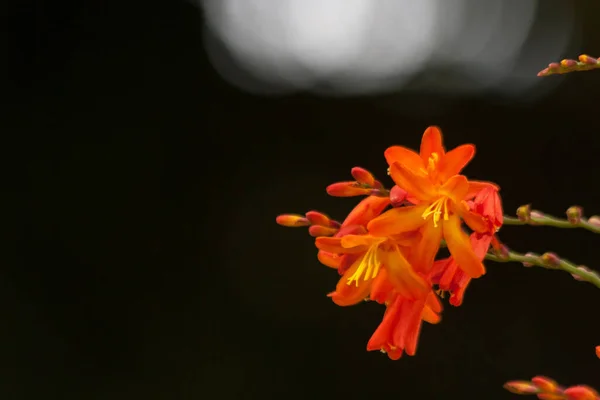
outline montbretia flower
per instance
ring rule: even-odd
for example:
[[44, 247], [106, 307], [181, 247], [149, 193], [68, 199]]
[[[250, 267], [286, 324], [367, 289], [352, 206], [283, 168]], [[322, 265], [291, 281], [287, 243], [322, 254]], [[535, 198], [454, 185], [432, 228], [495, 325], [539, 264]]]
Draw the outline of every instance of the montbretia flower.
[[[470, 236], [471, 247], [476, 256], [481, 260], [483, 260], [491, 245], [496, 241], [495, 234], [501, 227], [503, 220], [503, 215], [501, 201], [496, 188], [490, 186], [483, 189], [476, 195], [474, 200], [467, 202], [471, 210], [477, 214], [482, 216], [487, 224], [487, 231], [481, 232], [473, 232]], [[435, 261], [431, 275], [433, 283], [438, 285], [440, 291], [450, 291], [450, 304], [456, 306], [460, 306], [463, 301], [465, 291], [472, 278], [464, 272], [452, 255], [451, 257], [444, 259]]]
[[489, 224], [482, 216], [472, 211], [466, 201], [472, 198], [484, 188], [496, 186], [485, 182], [468, 181], [466, 177], [458, 174], [474, 155], [475, 149], [473, 145], [464, 145], [446, 153], [443, 147], [441, 133], [438, 128], [430, 127], [424, 132], [420, 154], [399, 146], [390, 147], [386, 152], [386, 158], [390, 166], [390, 174], [395, 183], [409, 193], [407, 199], [416, 205], [393, 208], [369, 223], [368, 230], [375, 235], [388, 236], [419, 228], [423, 238], [413, 252], [412, 263], [424, 273], [429, 273], [439, 248], [441, 239], [445, 239], [451, 253], [458, 264], [470, 277], [476, 278], [486, 273], [483, 264], [473, 251], [467, 234], [463, 232], [461, 225], [462, 220], [475, 232], [486, 232]]
[[[380, 288], [385, 285], [386, 281], [390, 283], [389, 288], [407, 299], [416, 299], [423, 298], [431, 288], [427, 281], [412, 269], [404, 254], [414, 244], [416, 237], [411, 234], [388, 237], [375, 236], [367, 233], [362, 235], [349, 234], [339, 237], [321, 237], [316, 239], [316, 245], [321, 251], [345, 256], [341, 262], [347, 266], [334, 292], [329, 295], [336, 304], [343, 306], [353, 305], [369, 297], [373, 285]], [[377, 295], [385, 297], [386, 293]], [[385, 269], [385, 273], [381, 273], [381, 269]]]
[[416, 352], [421, 326], [423, 321], [435, 324], [441, 321], [440, 314], [442, 310], [442, 306], [435, 292], [429, 291], [427, 296], [414, 300], [408, 299], [402, 296], [398, 295], [388, 304], [382, 322], [372, 336], [367, 345], [367, 351], [378, 350], [387, 353], [388, 357], [393, 360], [399, 359], [405, 351], [407, 355], [414, 355]]
[[[362, 234], [366, 233], [366, 227], [367, 223], [377, 216], [381, 214], [385, 208], [389, 206], [390, 202], [389, 198], [374, 196], [369, 196], [364, 199], [350, 212], [341, 225], [334, 237], [341, 237], [348, 234]], [[346, 271], [343, 254], [339, 253], [334, 253], [320, 249], [318, 253], [318, 258], [321, 263], [332, 268], [337, 268], [341, 275]]]

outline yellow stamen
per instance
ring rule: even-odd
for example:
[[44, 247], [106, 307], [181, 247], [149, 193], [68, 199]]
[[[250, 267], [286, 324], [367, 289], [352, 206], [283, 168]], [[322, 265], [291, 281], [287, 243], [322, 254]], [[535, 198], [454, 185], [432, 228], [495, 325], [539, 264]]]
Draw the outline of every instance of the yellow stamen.
[[380, 263], [378, 259], [377, 252], [378, 254], [379, 242], [371, 246], [361, 259], [357, 268], [353, 275], [347, 280], [347, 284], [351, 285], [354, 281], [357, 288], [358, 287], [360, 278], [364, 275], [363, 280], [366, 281], [376, 277], [379, 271], [380, 267]]
[[448, 220], [449, 216], [448, 207], [447, 203], [448, 199], [447, 197], [441, 197], [430, 205], [422, 214], [423, 219], [427, 219], [430, 215], [434, 215], [433, 216], [434, 227], [437, 227], [440, 219], [443, 213], [444, 220]]

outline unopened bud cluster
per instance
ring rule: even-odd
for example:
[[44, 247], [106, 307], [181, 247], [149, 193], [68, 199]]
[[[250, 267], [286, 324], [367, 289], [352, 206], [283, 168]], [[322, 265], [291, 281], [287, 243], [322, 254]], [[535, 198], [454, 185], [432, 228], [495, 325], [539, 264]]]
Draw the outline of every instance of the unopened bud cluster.
[[600, 396], [593, 388], [583, 385], [579, 385], [566, 388], [559, 386], [557, 382], [549, 378], [541, 376], [537, 376], [528, 381], [513, 381], [505, 383], [504, 388], [513, 393], [524, 395], [537, 395], [538, 399], [550, 400], [599, 400]]
[[364, 195], [368, 196], [372, 195], [377, 196], [388, 196], [389, 192], [383, 187], [382, 183], [374, 178], [373, 174], [361, 167], [354, 167], [351, 171], [352, 176], [356, 181], [347, 181], [334, 183], [328, 186], [326, 190], [329, 195], [337, 197], [351, 197]]
[[339, 231], [340, 223], [331, 219], [326, 215], [317, 211], [308, 211], [305, 215], [291, 214], [287, 214], [279, 215], [276, 219], [276, 221], [279, 225], [287, 227], [300, 227], [309, 226], [309, 234], [314, 237], [325, 236], [333, 236]]

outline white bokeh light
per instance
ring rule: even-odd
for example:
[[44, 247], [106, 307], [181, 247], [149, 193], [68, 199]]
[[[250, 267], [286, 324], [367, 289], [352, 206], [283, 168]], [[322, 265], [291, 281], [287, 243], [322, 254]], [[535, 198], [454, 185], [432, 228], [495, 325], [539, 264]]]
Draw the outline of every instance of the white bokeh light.
[[491, 0], [484, 2], [475, 0], [240, 0], [203, 0], [208, 30], [206, 45], [209, 57], [221, 75], [233, 84], [253, 92], [271, 92], [307, 89], [332, 93], [363, 93], [401, 90], [407, 79], [417, 79], [416, 87], [427, 91], [450, 92], [493, 90], [516, 95], [521, 91], [533, 89], [539, 80], [533, 73], [524, 74], [520, 57], [526, 52], [529, 61], [539, 59], [540, 69], [550, 60], [556, 59], [570, 43], [574, 17], [570, 5], [564, 4], [559, 28], [547, 26], [560, 39], [551, 46], [538, 46], [540, 28], [537, 22], [538, 1]]

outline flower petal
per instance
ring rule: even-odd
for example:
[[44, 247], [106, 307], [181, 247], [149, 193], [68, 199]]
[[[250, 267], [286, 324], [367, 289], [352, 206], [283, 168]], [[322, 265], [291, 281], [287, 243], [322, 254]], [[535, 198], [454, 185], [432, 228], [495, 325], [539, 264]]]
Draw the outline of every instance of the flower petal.
[[432, 309], [427, 306], [423, 308], [423, 310], [421, 318], [425, 321], [432, 324], [436, 324], [440, 322], [441, 318], [439, 314], [435, 313]]
[[451, 254], [461, 269], [467, 273], [472, 278], [477, 278], [485, 273], [485, 269], [481, 261], [473, 251], [469, 238], [463, 230], [462, 231], [460, 218], [456, 215], [451, 215], [448, 220], [444, 220], [442, 224], [443, 228], [443, 235]]
[[471, 211], [464, 211], [459, 214], [463, 219], [467, 226], [471, 229], [476, 232], [481, 233], [489, 232], [490, 228], [490, 224], [488, 222], [485, 217]]
[[469, 183], [467, 179], [464, 175], [455, 175], [450, 178], [442, 185], [440, 189], [440, 193], [450, 198], [454, 203], [459, 204], [462, 202], [467, 194], [469, 187]]
[[475, 146], [471, 144], [466, 144], [457, 147], [447, 153], [440, 161], [439, 167], [438, 169], [439, 173], [438, 177], [442, 182], [454, 175], [459, 174], [464, 167], [471, 161], [475, 154]]
[[394, 287], [388, 278], [388, 273], [386, 269], [382, 268], [374, 279], [373, 279], [370, 296], [370, 299], [379, 303], [384, 304], [392, 299], [392, 297], [397, 294], [394, 291]]
[[350, 254], [363, 252], [366, 250], [366, 246], [357, 247], [348, 249], [349, 248], [344, 248], [341, 244], [341, 238], [331, 237], [319, 237], [315, 239], [315, 244], [318, 249], [321, 250], [336, 254]]
[[390, 175], [396, 184], [407, 191], [409, 195], [413, 196], [421, 200], [434, 200], [437, 195], [437, 192], [433, 184], [430, 180], [427, 175], [423, 175], [417, 174], [402, 164], [396, 162], [390, 166]]
[[418, 206], [407, 206], [394, 208], [387, 211], [371, 221], [367, 226], [367, 228], [370, 234], [376, 236], [389, 236], [396, 235], [415, 230], [427, 222], [421, 217], [428, 205], [420, 205]]
[[490, 187], [498, 191], [501, 190], [499, 186], [491, 182], [468, 180], [469, 188], [467, 194], [463, 200], [468, 200], [474, 198], [479, 192], [485, 188], [489, 188]]
[[319, 262], [320, 262], [326, 266], [337, 269], [340, 265], [341, 261], [341, 259], [339, 255], [328, 252], [321, 250], [320, 250], [317, 255]]
[[439, 127], [435, 126], [429, 126], [425, 131], [422, 138], [420, 149], [420, 155], [426, 166], [432, 153], [437, 153], [440, 158], [445, 155], [445, 151], [443, 145], [443, 140], [441, 131]]
[[422, 238], [412, 250], [410, 260], [414, 269], [424, 274], [428, 275], [433, 267], [435, 257], [439, 249], [442, 236], [442, 228], [441, 223], [436, 227], [430, 219], [421, 229]]
[[372, 279], [365, 281], [361, 279], [358, 281], [358, 285], [354, 284], [348, 284], [348, 279], [355, 273], [361, 262], [362, 258], [358, 258], [354, 263], [344, 274], [338, 282], [336, 290], [327, 296], [331, 297], [334, 303], [340, 306], [348, 306], [356, 304], [368, 297], [372, 283]]
[[392, 146], [385, 150], [384, 155], [389, 166], [390, 166], [397, 162], [403, 165], [414, 172], [419, 174], [423, 174], [423, 170], [425, 167], [425, 165], [419, 154], [407, 148], [400, 146]]
[[427, 295], [430, 289], [428, 284], [414, 270], [396, 246], [389, 250], [379, 250], [379, 254], [385, 267], [388, 272], [389, 281], [393, 284], [395, 290], [402, 296], [412, 300], [421, 298]]
[[379, 237], [374, 237], [370, 235], [347, 235], [341, 238], [341, 244], [345, 249], [358, 247], [360, 246], [364, 248], [369, 247], [381, 241], [386, 240]]
[[342, 227], [353, 225], [365, 225], [372, 219], [380, 214], [388, 206], [390, 202], [389, 198], [374, 196], [369, 196], [361, 201], [348, 215], [342, 224]]

